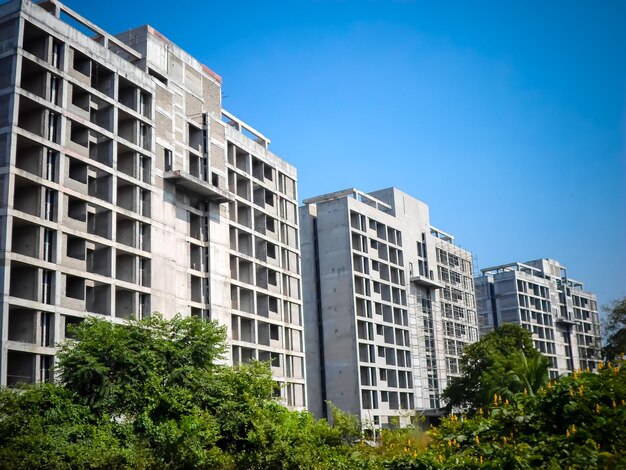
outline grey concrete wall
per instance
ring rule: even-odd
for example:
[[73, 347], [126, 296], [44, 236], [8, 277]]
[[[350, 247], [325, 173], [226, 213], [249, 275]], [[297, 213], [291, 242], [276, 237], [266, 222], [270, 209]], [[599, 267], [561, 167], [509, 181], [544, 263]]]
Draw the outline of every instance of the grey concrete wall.
[[321, 311], [321, 320], [323, 324], [325, 367], [326, 398], [340, 409], [356, 414], [360, 414], [360, 406], [358, 366], [358, 355], [356, 347], [356, 337], [354, 303], [354, 292], [350, 250], [350, 240], [349, 215], [346, 199], [340, 199], [317, 205], [317, 223], [318, 231], [326, 236], [318, 238], [320, 275]]

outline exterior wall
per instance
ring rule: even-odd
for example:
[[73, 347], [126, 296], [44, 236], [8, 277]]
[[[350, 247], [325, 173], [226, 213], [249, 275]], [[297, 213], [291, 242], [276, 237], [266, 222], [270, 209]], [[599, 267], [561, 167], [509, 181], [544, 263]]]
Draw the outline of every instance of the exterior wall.
[[303, 303], [306, 358], [305, 362], [306, 366], [307, 409], [317, 417], [325, 416], [326, 391], [325, 386], [325, 357], [324, 344], [320, 339], [323, 335], [323, 325], [321, 318], [319, 304], [320, 300], [319, 289], [319, 282], [308, 282], [312, 279], [316, 279], [316, 274], [318, 267], [318, 252], [316, 230], [316, 218], [317, 212], [315, 206], [305, 206], [300, 208], [299, 214], [301, 234], [300, 246], [302, 257], [302, 270], [303, 286]]
[[[113, 37], [82, 18], [83, 25], [98, 35], [95, 41], [60, 20], [66, 8], [60, 4], [46, 4], [47, 10], [28, 1], [14, 1], [0, 6], [0, 174], [2, 182], [0, 214], [2, 317], [0, 368], [0, 385], [50, 379], [56, 343], [65, 339], [68, 326], [93, 313], [118, 321], [141, 318], [157, 310], [169, 318], [177, 313], [215, 319], [227, 327], [232, 350], [226, 361], [269, 360], [286, 403], [299, 409], [305, 406], [304, 375], [297, 207], [297, 170], [268, 151], [269, 140], [221, 109], [221, 78], [147, 25]], [[238, 173], [250, 188], [247, 212], [275, 220], [275, 234], [256, 224], [239, 227], [235, 204], [243, 204], [239, 188], [228, 180]], [[247, 305], [236, 294], [244, 281], [251, 284]], [[250, 263], [251, 277], [242, 280], [238, 259]], [[234, 154], [250, 163], [248, 168], [239, 168]], [[272, 294], [274, 311], [260, 304]], [[275, 258], [267, 258], [270, 241]], [[271, 268], [273, 285], [265, 281]], [[238, 245], [241, 240], [251, 241], [252, 245]]]
[[594, 369], [599, 362], [600, 334], [596, 299], [593, 294], [583, 291], [581, 284], [568, 280], [564, 268], [557, 261], [544, 259], [484, 269], [482, 276], [476, 278], [476, 282], [481, 330], [482, 335], [505, 323], [517, 323], [526, 328], [533, 334], [533, 340], [536, 348], [549, 358], [550, 365], [550, 374], [553, 378], [577, 369]]
[[231, 127], [226, 126], [228, 188], [234, 199], [228, 205], [230, 216], [228, 225], [230, 240], [229, 250], [232, 339], [232, 363], [244, 362], [253, 359], [270, 361], [275, 379], [284, 386], [282, 393], [288, 405], [302, 409], [306, 404], [304, 346], [304, 327], [301, 291], [299, 233], [297, 206], [297, 178], [295, 169], [258, 144]]
[[[473, 277], [473, 261], [471, 253], [458, 247], [449, 241], [441, 238], [435, 238], [437, 269], [438, 278], [444, 286], [439, 292], [439, 306], [441, 314], [443, 343], [445, 348], [444, 352], [446, 373], [446, 377], [457, 377], [461, 375], [460, 360], [466, 346], [478, 340], [478, 325]], [[447, 381], [441, 387], [447, 387]]]
[[[393, 187], [367, 194], [349, 190], [309, 199], [301, 209], [301, 217], [305, 315], [308, 319], [306, 334], [307, 351], [314, 357], [309, 364], [307, 379], [310, 408], [317, 416], [328, 416], [322, 401], [329, 400], [340, 408], [358, 414], [364, 424], [377, 428], [409, 423], [414, 410], [433, 412], [441, 408], [440, 395], [448, 378], [447, 355], [443, 338], [440, 291], [443, 287], [436, 270], [436, 239], [431, 234], [428, 206]], [[475, 315], [467, 317], [466, 329], [476, 333], [476, 319]], [[449, 250], [458, 250], [451, 241], [439, 243]], [[464, 252], [469, 260], [471, 274], [471, 256]]]

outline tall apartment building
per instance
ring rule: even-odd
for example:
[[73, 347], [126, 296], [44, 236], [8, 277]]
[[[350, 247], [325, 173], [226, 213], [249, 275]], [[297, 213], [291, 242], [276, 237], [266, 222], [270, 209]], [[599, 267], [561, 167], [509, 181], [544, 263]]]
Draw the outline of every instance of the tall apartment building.
[[550, 376], [554, 378], [577, 369], [595, 369], [600, 361], [600, 330], [596, 296], [592, 293], [583, 290], [582, 283], [568, 278], [565, 267], [555, 260], [547, 259], [540, 259], [523, 263], [514, 263], [482, 269], [482, 276], [475, 278], [481, 334], [485, 334], [504, 323], [514, 323], [519, 324], [530, 331], [536, 348], [549, 358]]
[[56, 343], [65, 339], [66, 327], [92, 314], [118, 321], [145, 316], [156, 310], [169, 317], [177, 313], [215, 319], [228, 327], [232, 363], [257, 359], [269, 361], [286, 403], [295, 407], [305, 406], [302, 304], [300, 296], [296, 169], [267, 150], [270, 140], [221, 108], [221, 78], [148, 25], [113, 36], [55, 0], [35, 4], [27, 0], [14, 0], [0, 6], [0, 290], [1, 294], [0, 385], [50, 379]]
[[357, 414], [363, 422], [376, 428], [407, 424], [414, 412], [436, 413], [442, 408], [441, 395], [449, 377], [459, 375], [458, 362], [465, 346], [478, 338], [471, 254], [454, 244], [453, 237], [430, 226], [428, 205], [394, 188], [390, 188], [366, 194], [353, 188], [305, 200], [300, 212], [307, 366], [308, 409], [321, 418], [328, 415], [326, 400], [344, 410]]

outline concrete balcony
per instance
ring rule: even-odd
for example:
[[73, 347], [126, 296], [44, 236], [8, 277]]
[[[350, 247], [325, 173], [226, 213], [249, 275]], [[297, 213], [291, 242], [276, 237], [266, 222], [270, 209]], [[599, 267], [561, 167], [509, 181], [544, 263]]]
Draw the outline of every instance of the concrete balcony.
[[186, 191], [199, 195], [207, 200], [219, 203], [234, 201], [234, 197], [224, 190], [190, 174], [180, 170], [171, 171], [165, 172], [164, 179], [176, 185]]
[[410, 278], [410, 282], [420, 285], [424, 286], [429, 288], [440, 289], [444, 287], [444, 285], [438, 281], [426, 276], [422, 275], [415, 275]]

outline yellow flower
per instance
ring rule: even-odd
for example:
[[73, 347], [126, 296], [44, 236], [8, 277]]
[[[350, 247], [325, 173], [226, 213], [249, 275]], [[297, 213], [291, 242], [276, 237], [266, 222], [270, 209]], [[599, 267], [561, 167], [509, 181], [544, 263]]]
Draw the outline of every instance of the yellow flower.
[[574, 393], [572, 389], [570, 389], [569, 392], [570, 396], [574, 396]]
[[570, 437], [570, 433], [569, 429], [567, 430], [566, 431], [566, 437], [568, 438]]
[[494, 394], [493, 403], [494, 401], [494, 406], [497, 406], [498, 402], [498, 398], [497, 394]]
[[573, 435], [576, 431], [576, 428], [574, 424], [572, 424], [571, 428], [571, 432]]
[[527, 393], [527, 388], [524, 388], [524, 395], [527, 395], [528, 391]]
[[505, 436], [503, 436], [503, 443], [506, 444], [507, 442], [507, 437]]
[[482, 408], [483, 407], [479, 408], [479, 410], [478, 414], [481, 416], [483, 416], [483, 410]]
[[600, 404], [596, 404], [595, 407], [595, 412], [599, 414], [601, 409]]
[[612, 400], [612, 408], [616, 408], [616, 404], [615, 400]]
[[483, 463], [483, 456], [481, 455], [479, 459], [480, 464], [482, 465]]
[[604, 366], [604, 365], [601, 361], [598, 365], [598, 370], [602, 370]]
[[613, 368], [613, 371], [616, 376], [619, 372], [619, 369], [617, 366]]
[[477, 434], [475, 437], [476, 446], [477, 445], [479, 445], [480, 441], [479, 443], [479, 438]]
[[583, 395], [583, 385], [581, 385], [580, 387], [579, 385], [578, 393], [581, 398]]
[[507, 398], [505, 401], [505, 405], [509, 405], [509, 402]]

